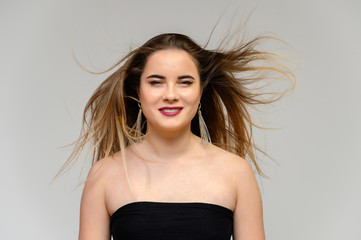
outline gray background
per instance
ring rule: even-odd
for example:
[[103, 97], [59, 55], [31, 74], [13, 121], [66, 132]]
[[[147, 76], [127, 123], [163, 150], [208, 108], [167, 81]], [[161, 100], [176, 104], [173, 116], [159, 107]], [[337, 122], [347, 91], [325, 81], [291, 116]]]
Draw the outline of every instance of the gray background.
[[0, 0], [0, 151], [1, 155], [0, 184], [1, 195], [0, 202], [0, 239], [77, 239], [80, 194], [82, 186], [75, 188], [90, 167], [86, 163], [81, 177], [82, 160], [69, 172], [50, 185], [50, 181], [70, 153], [70, 149], [59, 148], [75, 140], [79, 132], [83, 107], [94, 89], [107, 75], [91, 75], [79, 68], [73, 59], [71, 51], [73, 37], [77, 33], [74, 44], [78, 58], [84, 66], [95, 71], [100, 71], [109, 66], [131, 46], [136, 46], [156, 34], [163, 32], [181, 32], [189, 35], [199, 42], [204, 43], [220, 14], [226, 9], [225, 14], [216, 30], [212, 44], [217, 42], [231, 22], [234, 11], [239, 7], [235, 22], [243, 19], [255, 7], [252, 16], [247, 25], [249, 35], [271, 30], [294, 47], [292, 52], [299, 83], [295, 93], [277, 104], [263, 109], [267, 114], [256, 114], [256, 120], [279, 130], [257, 131], [257, 141], [279, 164], [268, 160], [262, 165], [270, 178], [260, 181], [264, 204], [264, 214], [267, 239], [276, 240], [361, 239], [360, 222], [361, 144], [360, 76], [361, 56], [361, 0], [305, 0], [299, 1], [281, 0], [233, 1], [227, 6], [226, 1], [187, 0], [177, 1], [125, 1], [47, 0], [21, 1]]

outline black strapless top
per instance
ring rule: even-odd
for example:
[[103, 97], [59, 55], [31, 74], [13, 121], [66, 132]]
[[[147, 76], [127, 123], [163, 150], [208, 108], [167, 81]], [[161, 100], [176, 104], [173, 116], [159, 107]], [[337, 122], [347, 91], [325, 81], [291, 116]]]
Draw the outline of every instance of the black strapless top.
[[185, 203], [157, 202], [132, 202], [121, 207], [111, 216], [110, 225], [110, 230], [114, 240], [229, 240], [233, 232], [233, 212], [228, 208], [218, 205], [207, 203], [195, 203], [197, 202]]

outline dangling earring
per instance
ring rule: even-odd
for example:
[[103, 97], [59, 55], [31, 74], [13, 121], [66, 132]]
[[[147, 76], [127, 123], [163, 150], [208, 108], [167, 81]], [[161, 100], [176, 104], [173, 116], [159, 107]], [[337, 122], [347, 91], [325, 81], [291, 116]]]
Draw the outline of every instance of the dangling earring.
[[202, 140], [204, 140], [201, 142], [207, 143], [205, 144], [211, 143], [211, 138], [205, 122], [202, 116], [201, 109], [201, 103], [199, 103], [198, 111], [199, 123], [200, 135]]
[[135, 137], [138, 138], [142, 136], [142, 111], [140, 103], [138, 102], [139, 111], [138, 114], [135, 124], [134, 123], [133, 128], [135, 131]]

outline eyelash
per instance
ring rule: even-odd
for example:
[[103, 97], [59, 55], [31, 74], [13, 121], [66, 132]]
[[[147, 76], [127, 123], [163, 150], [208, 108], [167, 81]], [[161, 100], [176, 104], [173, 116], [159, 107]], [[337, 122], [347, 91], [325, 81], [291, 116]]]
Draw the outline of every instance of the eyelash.
[[151, 86], [152, 85], [160, 84], [162, 82], [155, 80], [149, 82]]
[[191, 81], [182, 81], [181, 84], [190, 85], [194, 83]]
[[[160, 81], [154, 80], [149, 82], [150, 85], [155, 85], [163, 83]], [[181, 81], [180, 84], [185, 85], [191, 85], [194, 83], [191, 81]]]

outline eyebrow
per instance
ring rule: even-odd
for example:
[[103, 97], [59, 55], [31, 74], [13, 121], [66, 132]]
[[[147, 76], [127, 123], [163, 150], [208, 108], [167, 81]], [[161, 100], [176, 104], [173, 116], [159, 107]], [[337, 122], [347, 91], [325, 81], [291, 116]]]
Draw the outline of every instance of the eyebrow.
[[189, 75], [183, 75], [181, 76], [180, 76], [177, 78], [181, 80], [182, 79], [192, 78], [191, 79], [195, 80], [195, 78], [193, 76]]
[[[156, 74], [153, 74], [149, 76], [145, 79], [153, 78], [164, 79], [165, 79], [165, 76], [160, 75]], [[183, 79], [192, 78], [190, 79], [195, 79], [193, 76], [189, 75], [182, 75], [177, 78], [181, 80]]]
[[154, 74], [149, 76], [145, 79], [153, 78], [164, 79], [165, 79], [165, 77], [160, 75]]

